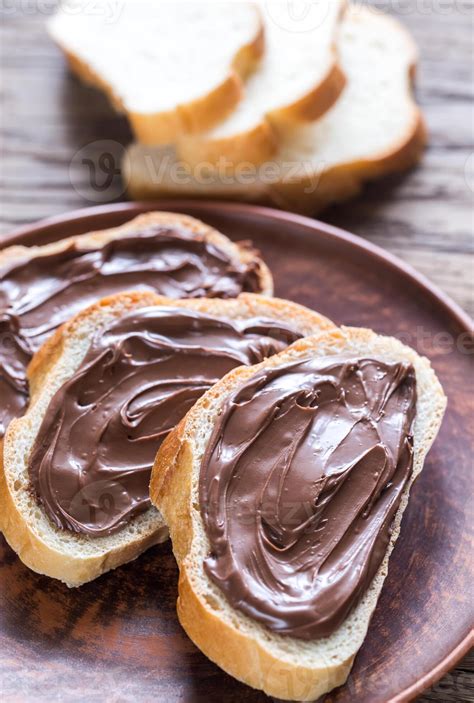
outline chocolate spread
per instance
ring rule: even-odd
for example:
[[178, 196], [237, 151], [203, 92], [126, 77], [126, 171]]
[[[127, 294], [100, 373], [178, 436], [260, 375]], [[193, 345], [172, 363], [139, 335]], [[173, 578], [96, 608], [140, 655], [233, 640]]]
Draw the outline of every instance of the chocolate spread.
[[31, 358], [32, 352], [28, 342], [22, 335], [19, 329], [19, 321], [17, 317], [10, 315], [6, 311], [0, 312], [0, 439], [2, 438], [10, 420], [22, 414], [28, 399], [28, 385], [26, 377], [26, 368]]
[[411, 364], [336, 356], [295, 362], [258, 373], [228, 398], [217, 420], [202, 463], [199, 484], [201, 512], [210, 546], [204, 569], [232, 606], [277, 633], [307, 640], [330, 635], [341, 625], [368, 587], [384, 557], [391, 534], [391, 527], [403, 491], [412, 472], [413, 450], [413, 426], [416, 410], [416, 378]]
[[126, 290], [150, 290], [171, 298], [208, 297], [235, 297], [242, 292], [260, 292], [258, 264], [244, 264], [231, 260], [226, 253], [200, 236], [184, 229], [154, 226], [111, 241], [102, 248], [79, 249], [74, 244], [64, 251], [32, 258], [27, 255], [19, 261], [0, 265], [0, 439], [10, 420], [23, 412], [28, 400], [26, 367], [31, 356], [54, 329], [75, 314], [102, 297]]
[[96, 536], [109, 535], [123, 527], [131, 518], [149, 507], [149, 478], [155, 455], [164, 437], [183, 417], [199, 397], [231, 369], [244, 364], [254, 364], [282, 350], [301, 336], [290, 328], [271, 320], [257, 319], [231, 322], [185, 309], [150, 307], [131, 313], [98, 334], [77, 371], [53, 396], [45, 416], [29, 461], [30, 478], [38, 499], [56, 527]]

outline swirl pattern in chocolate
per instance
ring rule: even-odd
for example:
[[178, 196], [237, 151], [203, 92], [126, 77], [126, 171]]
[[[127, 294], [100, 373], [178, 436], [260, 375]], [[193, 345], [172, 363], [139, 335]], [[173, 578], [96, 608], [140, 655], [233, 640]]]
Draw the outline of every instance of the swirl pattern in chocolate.
[[260, 292], [258, 264], [245, 264], [234, 261], [221, 249], [210, 243], [201, 235], [179, 228], [172, 229], [157, 225], [110, 241], [101, 248], [80, 249], [74, 245], [59, 253], [47, 254], [0, 265], [0, 439], [11, 420], [23, 413], [28, 400], [26, 368], [31, 356], [57, 327], [78, 312], [103, 297], [127, 290], [150, 290], [170, 298], [222, 297], [233, 298], [244, 292]]
[[201, 513], [211, 548], [204, 565], [209, 578], [220, 588], [232, 606], [277, 633], [306, 640], [328, 636], [340, 626], [367, 589], [385, 555], [391, 532], [391, 528], [403, 491], [412, 472], [413, 452], [413, 426], [416, 410], [416, 381], [413, 367], [405, 363], [338, 356], [303, 360], [259, 372], [228, 398], [218, 418], [202, 462], [199, 485]]
[[237, 366], [254, 364], [282, 350], [301, 336], [290, 328], [273, 320], [253, 319], [233, 322], [182, 308], [150, 307], [128, 314], [97, 335], [78, 370], [52, 397], [29, 460], [29, 475], [38, 499], [56, 527], [94, 536], [110, 535], [120, 529], [133, 517], [149, 507], [149, 478], [156, 452], [165, 436], [184, 416], [200, 396], [228, 372]]

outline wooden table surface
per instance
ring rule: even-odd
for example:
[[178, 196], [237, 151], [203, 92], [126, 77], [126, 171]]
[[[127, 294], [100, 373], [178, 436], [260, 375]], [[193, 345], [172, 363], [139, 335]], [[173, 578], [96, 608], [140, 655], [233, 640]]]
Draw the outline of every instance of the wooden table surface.
[[[430, 136], [429, 145], [421, 166], [409, 174], [369, 186], [362, 197], [326, 212], [322, 218], [373, 241], [407, 261], [426, 275], [472, 315], [474, 311], [473, 193], [474, 189], [473, 102], [473, 12], [471, 2], [460, 0], [379, 0], [378, 5], [399, 15], [413, 33], [420, 47], [421, 59], [416, 93], [426, 115]], [[124, 198], [118, 174], [107, 190], [102, 192], [95, 187], [84, 159], [104, 151], [103, 140], [112, 140], [106, 147], [118, 159], [131, 136], [124, 120], [115, 114], [101, 95], [79, 83], [69, 75], [61, 55], [48, 38], [43, 26], [55, 4], [53, 0], [9, 0], [0, 4], [1, 144], [0, 179], [0, 235], [20, 225], [68, 210]], [[474, 701], [474, 659], [471, 655], [419, 700], [445, 703]]]

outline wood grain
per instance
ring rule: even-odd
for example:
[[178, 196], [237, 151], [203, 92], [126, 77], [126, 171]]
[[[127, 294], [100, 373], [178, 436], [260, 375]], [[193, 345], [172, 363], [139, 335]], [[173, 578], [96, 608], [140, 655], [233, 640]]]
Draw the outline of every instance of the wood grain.
[[[419, 43], [422, 59], [419, 72], [417, 95], [426, 115], [430, 134], [429, 147], [421, 166], [409, 174], [369, 186], [362, 197], [325, 213], [324, 219], [344, 227], [382, 246], [412, 264], [436, 283], [472, 314], [474, 310], [473, 272], [474, 266], [472, 201], [474, 189], [472, 18], [472, 4], [461, 0], [382, 2], [378, 5], [398, 12]], [[100, 139], [113, 140], [112, 151], [118, 159], [122, 146], [131, 139], [125, 120], [115, 114], [100, 94], [80, 84], [68, 73], [61, 55], [44, 32], [44, 23], [54, 6], [53, 2], [36, 2], [32, 0], [13, 0], [1, 5], [0, 42], [0, 65], [2, 77], [0, 130], [1, 146], [0, 179], [0, 233], [6, 233], [13, 227], [74, 208], [123, 198], [122, 187], [118, 174], [104, 194], [92, 189], [88, 168], [73, 156], [83, 148], [82, 154], [96, 156]], [[474, 701], [473, 658], [469, 659], [423, 697], [423, 701]], [[51, 625], [61, 631], [60, 613], [57, 609]], [[160, 572], [156, 577], [164, 584], [168, 583], [167, 574]], [[42, 668], [31, 662], [31, 677]], [[11, 659], [12, 669], [19, 664]]]

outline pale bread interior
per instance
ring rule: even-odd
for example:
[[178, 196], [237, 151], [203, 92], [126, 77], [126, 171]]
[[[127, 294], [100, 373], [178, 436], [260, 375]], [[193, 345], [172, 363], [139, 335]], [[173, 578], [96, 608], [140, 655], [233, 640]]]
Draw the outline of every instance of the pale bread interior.
[[114, 535], [96, 538], [56, 529], [52, 524], [32, 494], [28, 473], [28, 458], [51, 399], [55, 393], [77, 370], [89, 349], [93, 336], [130, 310], [151, 305], [165, 305], [196, 310], [231, 319], [245, 319], [253, 317], [270, 317], [290, 324], [303, 335], [333, 327], [332, 323], [323, 317], [295, 304], [246, 293], [234, 300], [169, 300], [150, 293], [133, 293], [114, 296], [103, 300], [78, 315], [60, 329], [36, 354], [29, 368], [31, 400], [26, 416], [11, 422], [4, 439], [4, 465], [0, 477], [1, 529], [10, 545], [29, 568], [63, 581], [72, 587], [93, 579], [108, 570], [133, 559], [150, 546], [167, 538], [167, 532], [160, 514], [153, 508], [132, 520], [124, 529]]
[[[162, 447], [156, 460], [151, 483], [152, 500], [162, 512], [169, 527], [175, 553], [180, 569], [180, 596], [178, 602], [178, 613], [183, 626], [189, 636], [206, 655], [234, 677], [277, 698], [288, 700], [314, 700], [345, 681], [355, 656], [364, 639], [388, 569], [388, 561], [399, 532], [402, 516], [407, 504], [411, 485], [422, 469], [425, 457], [439, 430], [447, 400], [429, 361], [395, 339], [381, 336], [364, 329], [344, 328], [340, 331], [327, 332], [296, 343], [289, 350], [254, 367], [239, 369], [230, 373], [207, 393], [188, 414], [185, 420]], [[337, 353], [391, 360], [406, 360], [414, 365], [417, 381], [417, 412], [414, 429], [414, 468], [411, 480], [405, 491], [393, 525], [393, 534], [383, 562], [362, 600], [340, 628], [329, 637], [310, 642], [276, 634], [231, 607], [223, 594], [204, 572], [203, 563], [209, 552], [209, 544], [201, 518], [198, 487], [201, 462], [219, 411], [228, 395], [263, 367], [272, 368], [294, 359], [332, 355]], [[179, 480], [180, 486], [173, 484], [173, 475]]]

